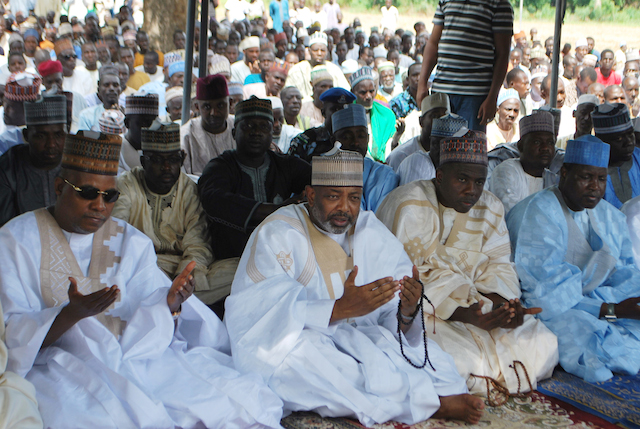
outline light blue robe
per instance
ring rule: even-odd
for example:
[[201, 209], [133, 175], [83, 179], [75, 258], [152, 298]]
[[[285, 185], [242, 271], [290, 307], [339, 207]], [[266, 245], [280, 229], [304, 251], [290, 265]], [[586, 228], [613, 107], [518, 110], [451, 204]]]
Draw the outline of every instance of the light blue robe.
[[[632, 199], [640, 194], [640, 148], [636, 147], [633, 153], [633, 165], [628, 173], [632, 189]], [[616, 194], [613, 187], [611, 176], [607, 176], [607, 182], [606, 191], [604, 199], [619, 209], [622, 207], [623, 203], [619, 199]]]
[[519, 203], [508, 213], [507, 220], [512, 246], [512, 255], [520, 281], [526, 307], [540, 307], [544, 310], [538, 316], [558, 337], [560, 363], [565, 370], [590, 382], [599, 382], [612, 378], [612, 372], [636, 374], [640, 368], [640, 320], [620, 319], [613, 323], [599, 318], [601, 303], [618, 303], [627, 298], [640, 296], [640, 271], [634, 263], [631, 243], [624, 214], [603, 199], [591, 212], [594, 226], [589, 221], [590, 245], [597, 250], [608, 247], [609, 253], [615, 260], [615, 266], [604, 281], [590, 293], [583, 294], [583, 286], [589, 282], [580, 268], [565, 261], [568, 247], [568, 225], [561, 206], [553, 191], [557, 187], [552, 187], [532, 195]]
[[365, 157], [364, 159], [363, 182], [363, 194], [361, 202], [361, 209], [375, 212], [386, 196], [390, 192], [398, 186], [399, 182], [399, 178], [395, 173], [391, 167], [380, 163]]
[[11, 125], [7, 125], [5, 130], [0, 136], [0, 155], [4, 154], [8, 149], [14, 146], [25, 143], [23, 137], [22, 130], [25, 128]]

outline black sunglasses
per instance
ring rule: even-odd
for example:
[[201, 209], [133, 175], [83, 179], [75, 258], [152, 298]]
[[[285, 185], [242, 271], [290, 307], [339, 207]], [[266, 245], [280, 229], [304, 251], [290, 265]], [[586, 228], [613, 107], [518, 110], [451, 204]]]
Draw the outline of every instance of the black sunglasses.
[[105, 191], [100, 190], [92, 186], [88, 186], [79, 187], [71, 183], [66, 179], [63, 178], [64, 182], [69, 185], [78, 193], [80, 197], [86, 200], [94, 200], [100, 195], [102, 195], [105, 202], [108, 203], [114, 203], [118, 200], [120, 193], [118, 190], [113, 189]]
[[61, 55], [61, 58], [67, 60], [73, 59], [77, 59], [77, 55], [73, 54], [69, 55]]

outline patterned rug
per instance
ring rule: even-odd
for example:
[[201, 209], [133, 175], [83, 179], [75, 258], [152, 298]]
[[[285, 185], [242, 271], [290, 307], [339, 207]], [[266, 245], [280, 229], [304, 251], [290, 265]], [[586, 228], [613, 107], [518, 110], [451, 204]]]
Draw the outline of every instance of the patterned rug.
[[552, 378], [538, 384], [538, 390], [546, 395], [557, 398], [574, 406], [579, 409], [590, 413], [623, 427], [631, 429], [640, 429], [640, 376], [616, 376], [607, 381], [599, 383], [588, 383], [579, 378], [560, 370], [556, 369]]
[[[473, 425], [455, 421], [433, 419], [411, 426], [395, 422], [388, 423], [374, 426], [375, 429], [423, 429], [478, 428], [505, 429], [529, 428], [596, 429], [620, 428], [615, 425], [542, 394], [537, 392], [529, 397], [522, 399], [510, 398], [505, 405], [497, 407], [486, 407], [484, 415], [480, 423]], [[365, 428], [357, 422], [349, 419], [339, 418], [322, 418], [313, 413], [295, 413], [282, 420], [282, 425], [288, 429], [360, 429]]]

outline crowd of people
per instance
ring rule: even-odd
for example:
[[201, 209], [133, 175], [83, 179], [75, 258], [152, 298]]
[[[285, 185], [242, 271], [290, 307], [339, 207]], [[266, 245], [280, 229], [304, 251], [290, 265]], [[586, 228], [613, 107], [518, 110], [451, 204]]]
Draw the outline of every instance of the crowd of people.
[[[551, 377], [556, 366], [589, 382], [605, 381], [616, 373], [636, 375], [640, 369], [640, 106], [639, 96], [640, 51], [621, 42], [619, 48], [597, 51], [591, 36], [561, 48], [556, 94], [552, 92], [553, 36], [541, 41], [536, 31], [513, 33], [513, 10], [507, 0], [472, 3], [459, 0], [440, 0], [430, 33], [421, 21], [411, 30], [398, 28], [398, 10], [386, 0], [379, 27], [364, 29], [358, 19], [346, 24], [335, 0], [306, 7], [304, 2], [227, 0], [224, 20], [211, 19], [207, 46], [186, 39], [184, 28], [173, 29], [173, 48], [160, 50], [138, 26], [128, 5], [83, 16], [6, 12], [0, 23], [0, 81], [2, 92], [0, 135], [0, 377], [0, 428], [7, 427], [185, 427], [280, 427], [282, 417], [299, 410], [353, 418], [365, 426], [395, 420], [409, 425], [434, 417], [478, 422], [494, 391], [513, 396], [536, 389], [538, 381]], [[183, 81], [187, 62], [199, 78], [190, 86]], [[187, 43], [195, 45], [193, 62], [185, 60]], [[188, 119], [182, 117], [183, 98], [190, 100]], [[200, 50], [207, 49], [207, 64], [198, 64]]]

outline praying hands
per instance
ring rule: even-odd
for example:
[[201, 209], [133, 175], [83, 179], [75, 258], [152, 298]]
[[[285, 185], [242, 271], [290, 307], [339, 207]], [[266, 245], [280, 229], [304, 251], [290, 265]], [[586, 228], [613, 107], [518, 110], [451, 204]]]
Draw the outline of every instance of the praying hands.
[[191, 272], [196, 268], [196, 261], [191, 261], [179, 275], [174, 280], [167, 296], [167, 303], [171, 312], [175, 313], [179, 311], [182, 303], [188, 299], [193, 293], [195, 287], [195, 283]]

